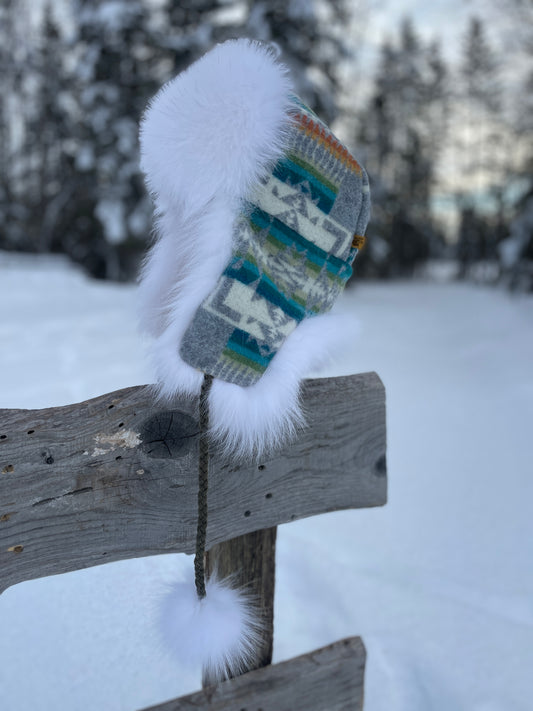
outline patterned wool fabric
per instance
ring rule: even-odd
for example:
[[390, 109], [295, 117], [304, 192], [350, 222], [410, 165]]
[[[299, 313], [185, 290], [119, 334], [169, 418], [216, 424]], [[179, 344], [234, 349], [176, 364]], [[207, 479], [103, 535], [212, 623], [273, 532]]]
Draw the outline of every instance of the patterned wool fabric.
[[219, 379], [244, 386], [252, 385], [257, 382], [286, 338], [304, 318], [329, 311], [352, 273], [352, 262], [363, 244], [370, 208], [368, 179], [364, 170], [313, 112], [295, 97], [295, 108], [284, 157], [278, 161], [270, 175], [254, 192], [236, 222], [233, 255], [214, 289], [197, 311], [184, 336], [180, 350], [181, 357], [192, 366]]

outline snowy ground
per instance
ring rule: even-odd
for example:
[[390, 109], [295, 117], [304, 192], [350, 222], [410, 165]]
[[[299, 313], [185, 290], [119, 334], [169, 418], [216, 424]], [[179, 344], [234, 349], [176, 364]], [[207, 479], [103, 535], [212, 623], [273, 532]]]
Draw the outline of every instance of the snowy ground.
[[[278, 538], [275, 645], [275, 662], [353, 634], [363, 635], [368, 651], [365, 711], [531, 711], [533, 701], [533, 299], [467, 285], [403, 282], [363, 285], [347, 293], [342, 306], [356, 309], [363, 327], [358, 342], [329, 373], [336, 374], [377, 370], [387, 386], [389, 443], [389, 503], [384, 509], [337, 512], [280, 527]], [[151, 608], [163, 582], [192, 563], [186, 556], [162, 556], [113, 564], [13, 586], [0, 597], [0, 708], [4, 711], [131, 711], [199, 688], [199, 675], [177, 670], [153, 640]], [[78, 401], [116, 388], [150, 381], [134, 325], [133, 287], [93, 283], [57, 258], [40, 260], [0, 254], [1, 313], [0, 320], [0, 407], [41, 407]]]

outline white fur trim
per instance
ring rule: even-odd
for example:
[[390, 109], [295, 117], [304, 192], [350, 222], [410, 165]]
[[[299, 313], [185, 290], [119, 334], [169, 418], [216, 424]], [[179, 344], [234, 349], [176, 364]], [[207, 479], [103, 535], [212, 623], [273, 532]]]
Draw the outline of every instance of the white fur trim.
[[156, 239], [142, 266], [138, 298], [141, 330], [155, 339], [149, 351], [156, 375], [158, 396], [167, 400], [178, 394], [198, 394], [203, 376], [179, 357], [180, 341], [196, 310], [213, 288], [230, 258], [234, 223], [241, 200], [282, 154], [290, 102], [291, 87], [284, 66], [277, 61], [275, 50], [267, 45], [240, 38], [219, 45], [163, 87], [150, 103], [141, 123], [141, 165], [156, 206]]
[[[140, 328], [152, 337], [151, 357], [157, 380], [157, 395], [167, 401], [178, 395], [198, 395], [204, 375], [183, 361], [179, 354], [179, 344], [196, 310], [214, 287], [231, 255], [234, 222], [241, 199], [282, 154], [291, 90], [285, 71], [271, 47], [247, 40], [233, 40], [218, 46], [165, 86], [152, 100], [141, 123], [141, 164], [156, 205], [156, 239], [143, 265], [139, 289]], [[299, 381], [335, 351], [346, 332], [346, 323], [329, 314], [306, 319], [290, 335], [258, 383], [246, 388], [215, 379], [210, 396], [212, 435], [228, 454], [242, 458], [259, 457], [287, 442], [305, 422], [299, 403]]]
[[150, 103], [141, 123], [141, 166], [159, 209], [164, 210], [170, 204], [178, 206], [184, 216], [197, 214], [216, 194], [223, 193], [226, 199], [242, 198], [268, 167], [281, 155], [291, 88], [283, 65], [277, 61], [275, 52], [270, 46], [245, 39], [231, 40], [217, 46], [163, 87]]
[[357, 331], [357, 323], [351, 314], [335, 314], [330, 313], [304, 319], [285, 341], [260, 380], [254, 386], [244, 387], [214, 379], [209, 398], [211, 434], [221, 446], [224, 454], [238, 459], [259, 458], [287, 443], [296, 435], [298, 428], [306, 423], [299, 401], [300, 380], [312, 371], [323, 368]]
[[[179, 354], [179, 345], [184, 334], [197, 309], [213, 288], [231, 256], [231, 242], [234, 218], [233, 210], [220, 195], [211, 201], [210, 206], [194, 219], [183, 221], [181, 231], [177, 236], [163, 231], [160, 241], [153, 246], [151, 255], [144, 267], [140, 286], [141, 314], [145, 330], [155, 337], [150, 350], [151, 359], [157, 376], [158, 392], [163, 399], [170, 399], [178, 394], [194, 395], [199, 393], [203, 375], [182, 360]], [[221, 240], [215, 250], [207, 243], [214, 240], [214, 235]], [[179, 278], [175, 281], [175, 262], [180, 266]], [[165, 219], [173, 219], [167, 215], [160, 220], [159, 228]]]
[[220, 581], [212, 577], [206, 582], [206, 597], [201, 600], [197, 597], [194, 582], [179, 582], [172, 585], [162, 599], [159, 613], [160, 633], [166, 648], [183, 667], [203, 667], [210, 675], [222, 678], [239, 674], [246, 670], [256, 657], [261, 638], [262, 625], [248, 598], [242, 591], [231, 588], [227, 581]]

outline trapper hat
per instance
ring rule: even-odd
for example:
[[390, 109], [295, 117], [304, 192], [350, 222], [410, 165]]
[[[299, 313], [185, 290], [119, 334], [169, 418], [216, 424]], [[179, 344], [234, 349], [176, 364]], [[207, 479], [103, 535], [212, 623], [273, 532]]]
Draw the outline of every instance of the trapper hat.
[[220, 44], [167, 84], [153, 97], [141, 122], [141, 165], [155, 205], [155, 238], [142, 268], [139, 292], [141, 326], [150, 337], [157, 396], [171, 402], [175, 395], [200, 396], [199, 483], [195, 586], [177, 583], [165, 599], [161, 612], [163, 635], [183, 662], [197, 661], [213, 674], [230, 675], [244, 668], [254, 655], [261, 637], [260, 619], [243, 593], [212, 577], [206, 584], [204, 559], [207, 521], [207, 493], [210, 443], [216, 442], [227, 455], [243, 458], [259, 457], [284, 444], [304, 420], [299, 404], [300, 379], [341, 345], [351, 324], [329, 312], [352, 273], [352, 262], [363, 243], [370, 210], [368, 178], [363, 168], [318, 117], [295, 95], [286, 70], [272, 46], [243, 39]]
[[152, 351], [160, 395], [168, 397], [178, 393], [199, 394], [203, 373], [215, 377], [210, 397], [212, 435], [230, 450], [249, 457], [282, 444], [302, 419], [298, 404], [299, 381], [338, 339], [338, 322], [324, 320], [352, 273], [352, 262], [363, 243], [370, 210], [368, 179], [364, 169], [318, 117], [294, 94], [285, 68], [270, 45], [243, 39], [227, 41], [215, 48], [162, 88], [150, 103], [141, 123], [142, 167], [155, 202], [157, 217], [156, 241], [144, 264], [140, 288], [143, 327], [154, 337]]

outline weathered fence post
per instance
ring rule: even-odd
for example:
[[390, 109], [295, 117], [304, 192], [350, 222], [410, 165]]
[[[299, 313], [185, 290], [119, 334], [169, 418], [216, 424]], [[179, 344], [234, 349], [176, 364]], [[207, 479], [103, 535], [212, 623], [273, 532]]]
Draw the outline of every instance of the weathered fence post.
[[[277, 527], [272, 527], [246, 534], [216, 545], [207, 554], [207, 571], [209, 575], [216, 570], [221, 578], [232, 575], [235, 584], [240, 588], [244, 588], [252, 597], [256, 606], [260, 613], [263, 627], [262, 640], [255, 663], [250, 666], [249, 671], [269, 665], [272, 661], [273, 641], [273, 615], [275, 580], [275, 550]], [[221, 680], [207, 676], [204, 672], [203, 685], [207, 686]]]
[[[171, 411], [157, 408], [146, 387], [135, 387], [107, 394], [79, 404], [41, 410], [0, 410], [0, 592], [21, 581], [79, 569], [111, 561], [166, 552], [195, 552], [198, 451], [198, 404], [188, 400], [179, 401]], [[209, 485], [208, 568], [217, 567], [220, 574], [236, 573], [259, 601], [266, 625], [263, 649], [255, 670], [216, 685], [204, 678], [205, 690], [153, 708], [162, 711], [173, 709], [224, 709], [266, 707], [280, 711], [362, 709], [365, 651], [360, 638], [347, 639], [281, 664], [271, 665], [276, 526], [296, 519], [341, 509], [380, 506], [386, 502], [386, 468], [385, 395], [382, 383], [375, 373], [305, 381], [302, 394], [308, 425], [293, 444], [259, 464], [235, 466], [212, 457]]]

